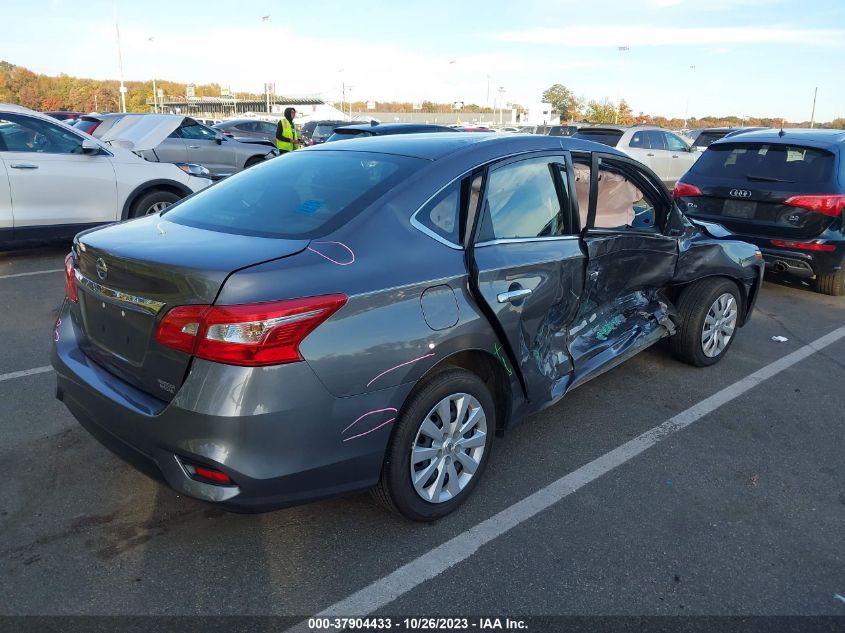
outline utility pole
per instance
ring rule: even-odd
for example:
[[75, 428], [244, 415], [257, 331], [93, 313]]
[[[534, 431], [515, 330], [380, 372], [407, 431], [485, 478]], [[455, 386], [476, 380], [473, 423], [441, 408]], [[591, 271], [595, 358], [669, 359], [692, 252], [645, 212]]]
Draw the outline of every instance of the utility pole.
[[814, 117], [816, 102], [818, 87], [816, 87], [814, 91], [813, 105], [812, 108], [811, 117], [810, 128], [814, 128]]
[[[266, 81], [267, 78], [265, 76], [265, 87], [266, 109], [268, 116], [270, 113], [270, 82]], [[261, 17], [261, 22], [269, 24], [271, 15], [265, 15]]]

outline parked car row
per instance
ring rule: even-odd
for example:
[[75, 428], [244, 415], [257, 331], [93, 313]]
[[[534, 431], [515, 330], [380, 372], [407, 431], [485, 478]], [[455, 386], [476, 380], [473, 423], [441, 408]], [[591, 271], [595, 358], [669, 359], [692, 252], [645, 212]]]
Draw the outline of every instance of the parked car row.
[[161, 211], [173, 202], [202, 189], [210, 183], [208, 171], [199, 165], [183, 162], [175, 164], [150, 162], [137, 154], [153, 149], [141, 137], [131, 135], [132, 130], [110, 140], [100, 140], [39, 113], [18, 106], [0, 104], [0, 245], [7, 246], [48, 238], [69, 238], [81, 230], [92, 226]]

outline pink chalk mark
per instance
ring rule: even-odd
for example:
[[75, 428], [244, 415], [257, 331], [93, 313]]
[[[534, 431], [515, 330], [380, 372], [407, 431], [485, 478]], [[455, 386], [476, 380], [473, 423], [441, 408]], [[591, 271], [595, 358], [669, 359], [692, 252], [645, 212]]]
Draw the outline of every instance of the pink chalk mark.
[[368, 387], [377, 380], [381, 377], [390, 372], [402, 367], [416, 362], [435, 355], [433, 352], [420, 357], [419, 357], [397, 365], [388, 369], [381, 373], [376, 376], [367, 383], [366, 387]]
[[338, 245], [347, 250], [351, 256], [351, 260], [347, 262], [340, 262], [315, 249], [310, 246], [307, 247], [308, 250], [339, 266], [345, 266], [350, 265], [355, 262], [355, 255], [351, 248], [341, 242], [335, 241], [313, 241], [312, 244], [333, 244]]
[[386, 421], [379, 425], [363, 433], [346, 438], [342, 440], [344, 442], [366, 435], [373, 432], [394, 421], [397, 418], [392, 418]]
[[395, 408], [390, 407], [381, 409], [368, 412], [362, 415], [345, 428], [341, 433], [344, 433], [357, 423], [364, 418], [374, 414], [388, 411], [392, 411], [394, 413], [398, 413], [398, 410]]

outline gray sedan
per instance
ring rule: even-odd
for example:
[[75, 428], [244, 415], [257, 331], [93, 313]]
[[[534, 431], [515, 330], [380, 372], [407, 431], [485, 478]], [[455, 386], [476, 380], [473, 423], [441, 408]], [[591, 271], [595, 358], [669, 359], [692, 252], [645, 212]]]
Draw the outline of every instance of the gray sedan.
[[618, 151], [592, 142], [544, 136], [447, 133], [366, 138], [326, 144], [288, 154], [228, 179], [157, 214], [79, 234], [66, 261], [66, 298], [54, 330], [52, 362], [58, 376], [57, 394], [84, 427], [121, 457], [183, 494], [239, 511], [260, 511], [371, 487], [384, 505], [415, 521], [431, 521], [450, 513], [466, 499], [483, 475], [497, 433], [564, 397], [568, 392], [662, 339], [680, 360], [702, 368], [720, 362], [751, 315], [762, 280], [763, 264], [759, 249], [744, 242], [719, 240], [684, 216], [654, 173]]

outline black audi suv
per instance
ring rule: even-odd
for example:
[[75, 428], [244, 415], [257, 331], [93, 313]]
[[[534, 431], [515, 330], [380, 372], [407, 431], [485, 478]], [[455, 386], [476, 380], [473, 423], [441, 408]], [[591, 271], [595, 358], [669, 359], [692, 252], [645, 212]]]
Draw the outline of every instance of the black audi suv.
[[828, 129], [768, 129], [743, 133], [714, 142], [676, 185], [673, 195], [686, 215], [700, 222], [720, 225], [724, 236], [753, 243], [760, 247], [769, 270], [815, 281], [816, 290], [829, 295], [845, 295], [845, 217], [845, 165], [842, 158], [845, 147], [845, 131]]

